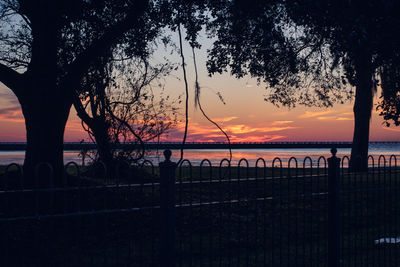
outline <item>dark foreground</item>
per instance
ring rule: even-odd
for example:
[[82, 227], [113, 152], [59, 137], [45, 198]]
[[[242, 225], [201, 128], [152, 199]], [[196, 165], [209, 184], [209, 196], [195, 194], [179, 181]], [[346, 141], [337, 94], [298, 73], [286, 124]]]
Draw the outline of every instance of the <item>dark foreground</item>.
[[[43, 186], [39, 188], [26, 188], [14, 168], [1, 175], [0, 199], [3, 204], [0, 212], [1, 255], [0, 266], [168, 266], [168, 261], [178, 266], [328, 266], [328, 233], [334, 229], [328, 215], [329, 207], [328, 169], [325, 160], [321, 157], [318, 166], [311, 166], [309, 161], [291, 161], [291, 168], [280, 167], [279, 161], [274, 162], [274, 168], [264, 168], [263, 161], [259, 159], [257, 167], [246, 167], [246, 161], [241, 162], [241, 167], [228, 168], [226, 160], [221, 167], [210, 167], [205, 160], [202, 167], [190, 167], [186, 161], [175, 172], [175, 193], [168, 191], [168, 185], [160, 184], [159, 169], [150, 167], [133, 168], [121, 163], [118, 176], [102, 177], [102, 170], [87, 171], [79, 176], [73, 166], [68, 167], [64, 185], [60, 187]], [[342, 266], [400, 266], [400, 244], [388, 244], [396, 239], [375, 240], [387, 237], [400, 237], [400, 173], [394, 158], [388, 159], [379, 158], [367, 173], [347, 173], [347, 169], [340, 169], [340, 204], [337, 211], [340, 216], [335, 234], [339, 237], [339, 258]], [[167, 205], [168, 199], [173, 199], [175, 203], [172, 207]]]

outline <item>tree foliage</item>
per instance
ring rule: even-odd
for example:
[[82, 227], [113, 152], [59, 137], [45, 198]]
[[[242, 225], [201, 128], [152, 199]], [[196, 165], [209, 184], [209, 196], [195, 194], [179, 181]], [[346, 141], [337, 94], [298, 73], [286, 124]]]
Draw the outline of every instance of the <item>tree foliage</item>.
[[365, 169], [367, 165], [369, 126], [372, 107], [372, 98], [380, 82], [382, 82], [384, 101], [380, 104], [387, 119], [398, 110], [393, 100], [397, 95], [396, 82], [398, 78], [392, 59], [398, 49], [398, 38], [400, 27], [399, 3], [395, 1], [353, 1], [343, 0], [339, 1], [325, 0], [320, 1], [304, 0], [288, 1], [284, 0], [258, 1], [216, 1], [223, 6], [212, 12], [214, 19], [208, 25], [209, 31], [216, 40], [210, 52], [208, 67], [211, 74], [229, 70], [239, 78], [249, 74], [266, 83], [269, 94], [265, 98], [276, 105], [293, 106], [297, 103], [306, 105], [329, 106], [336, 102], [342, 103], [355, 96], [354, 112], [355, 118], [355, 128], [352, 152], [352, 159], [361, 158], [362, 163], [354, 169]]
[[24, 115], [27, 133], [27, 147], [24, 165], [25, 173], [32, 174], [34, 166], [40, 162], [49, 162], [61, 178], [62, 167], [63, 133], [72, 103], [80, 93], [82, 78], [91, 70], [92, 66], [100, 61], [108, 63], [110, 58], [117, 54], [131, 57], [146, 58], [151, 52], [149, 46], [161, 32], [169, 17], [168, 1], [132, 0], [84, 0], [61, 1], [44, 0], [38, 1], [16, 0], [1, 0], [0, 5], [0, 79], [18, 98]]
[[400, 52], [398, 51], [400, 47], [400, 40], [396, 40], [397, 45], [392, 49], [392, 53], [388, 54], [384, 65], [381, 67], [380, 72], [382, 94], [377, 109], [380, 113], [383, 118], [385, 123], [388, 128], [392, 123], [396, 126], [400, 126]]

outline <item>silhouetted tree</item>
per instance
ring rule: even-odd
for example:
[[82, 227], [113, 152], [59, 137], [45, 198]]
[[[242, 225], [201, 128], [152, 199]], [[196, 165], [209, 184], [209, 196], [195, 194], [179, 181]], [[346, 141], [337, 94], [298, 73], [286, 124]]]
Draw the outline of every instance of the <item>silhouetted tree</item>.
[[354, 117], [355, 123], [350, 165], [355, 170], [366, 170], [367, 166], [369, 132], [371, 113], [373, 105], [373, 95], [376, 91], [380, 81], [384, 83], [387, 78], [392, 79], [395, 72], [390, 73], [387, 71], [391, 64], [388, 60], [398, 46], [397, 36], [400, 32], [400, 16], [397, 11], [400, 7], [400, 3], [396, 1], [377, 1], [321, 1], [317, 4], [310, 1], [297, 1], [297, 5], [290, 5], [289, 12], [296, 23], [307, 28], [307, 34], [315, 36], [328, 44], [332, 59], [331, 68], [343, 68], [345, 78], [355, 89]]
[[399, 3], [395, 1], [350, 1], [346, 0], [340, 1], [325, 0], [319, 1], [306, 0], [286, 1], [256, 1], [252, 2], [237, 0], [239, 1], [223, 1], [222, 7], [212, 13], [215, 19], [209, 26], [217, 39], [210, 53], [208, 67], [211, 73], [224, 71], [229, 67], [232, 73], [239, 77], [248, 74], [264, 80], [270, 87], [270, 94], [266, 99], [276, 104], [292, 106], [296, 103], [311, 105], [330, 106], [337, 101], [341, 102], [353, 96], [352, 87], [355, 87], [354, 118], [355, 122], [350, 164], [353, 170], [365, 170], [367, 166], [369, 131], [373, 97], [383, 67], [388, 66], [387, 59], [393, 48], [394, 38], [399, 32]]
[[33, 173], [34, 166], [41, 162], [49, 162], [53, 167], [57, 178], [61, 177], [63, 164], [63, 136], [65, 126], [74, 97], [84, 74], [87, 73], [93, 61], [101, 57], [106, 58], [113, 55], [114, 51], [118, 50], [130, 55], [138, 55], [145, 58], [148, 54], [147, 46], [159, 33], [164, 16], [164, 1], [134, 0], [100, 0], [96, 1], [64, 0], [55, 1], [51, 0], [30, 1], [24, 0], [1, 0], [0, 8], [0, 79], [18, 98], [25, 120], [27, 136], [27, 146], [24, 164], [24, 173], [29, 176]]
[[[119, 60], [114, 59], [110, 62], [100, 62], [94, 65], [82, 80], [80, 94], [73, 103], [78, 115], [82, 120], [83, 125], [90, 137], [97, 145], [97, 149], [94, 159], [104, 162], [108, 170], [113, 171], [115, 160], [137, 161], [143, 157], [144, 147], [140, 149], [132, 149], [119, 145], [125, 143], [137, 143], [142, 145], [146, 142], [159, 137], [174, 125], [177, 119], [177, 109], [174, 105], [174, 101], [170, 101], [169, 96], [164, 97], [162, 93], [162, 80], [173, 69], [173, 65], [168, 63], [152, 66], [145, 60], [136, 58]], [[161, 89], [160, 94], [156, 97], [153, 90], [155, 86]]]
[[383, 118], [385, 123], [389, 127], [392, 123], [396, 126], [400, 126], [400, 53], [397, 51], [400, 47], [400, 42], [398, 42], [397, 48], [393, 50], [392, 55], [385, 61], [385, 65], [381, 69], [381, 85], [382, 91], [381, 100], [378, 105], [377, 108]]

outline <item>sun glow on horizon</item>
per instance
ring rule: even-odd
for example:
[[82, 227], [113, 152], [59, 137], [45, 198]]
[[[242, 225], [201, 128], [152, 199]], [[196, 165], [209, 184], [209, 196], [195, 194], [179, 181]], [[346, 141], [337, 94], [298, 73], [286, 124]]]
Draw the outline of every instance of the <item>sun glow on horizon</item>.
[[[267, 103], [248, 100], [248, 106], [244, 103], [244, 98], [228, 96], [225, 106], [206, 94], [203, 101], [207, 100], [206, 110], [209, 116], [229, 135], [231, 142], [260, 142], [283, 141], [351, 141], [353, 130], [352, 104], [338, 106], [328, 110], [304, 107], [283, 111]], [[0, 110], [0, 142], [15, 141], [26, 141], [24, 119], [19, 106], [11, 95], [6, 100], [2, 99]], [[220, 130], [205, 119], [199, 111], [191, 107], [189, 121], [188, 142], [227, 142], [226, 138]], [[370, 141], [400, 141], [400, 128], [383, 126], [381, 119], [375, 111], [372, 116]], [[76, 115], [73, 108], [65, 130], [65, 142], [77, 142], [83, 139], [89, 141], [87, 133], [82, 128], [80, 119]], [[160, 141], [181, 142], [183, 137], [184, 125], [182, 120], [177, 126], [161, 136]], [[232, 107], [237, 104], [238, 98], [242, 102], [240, 107]], [[4, 95], [5, 88], [3, 87], [0, 91]], [[255, 100], [259, 100], [256, 96], [252, 96]]]

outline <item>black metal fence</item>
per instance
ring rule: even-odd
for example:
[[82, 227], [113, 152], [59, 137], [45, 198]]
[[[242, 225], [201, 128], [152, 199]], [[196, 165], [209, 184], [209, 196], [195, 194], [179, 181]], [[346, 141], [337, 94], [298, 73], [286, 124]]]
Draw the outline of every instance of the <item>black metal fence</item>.
[[15, 164], [5, 167], [0, 175], [0, 201], [1, 266], [181, 266], [400, 266], [400, 179], [396, 156], [374, 158], [370, 157], [369, 172], [353, 173], [347, 169], [348, 158], [338, 159], [334, 156], [329, 159], [306, 157], [303, 162], [291, 157], [287, 163], [276, 157], [271, 163], [259, 158], [252, 167], [245, 158], [232, 167], [229, 160], [223, 159], [218, 166], [213, 166], [209, 160], [203, 160], [198, 167], [185, 160], [178, 165], [167, 160], [155, 168], [148, 160], [140, 166], [132, 166], [124, 162], [120, 162], [111, 176], [100, 162], [86, 169], [73, 163], [66, 164], [63, 185], [53, 186], [48, 164], [38, 165], [35, 186], [26, 186], [19, 166]]

